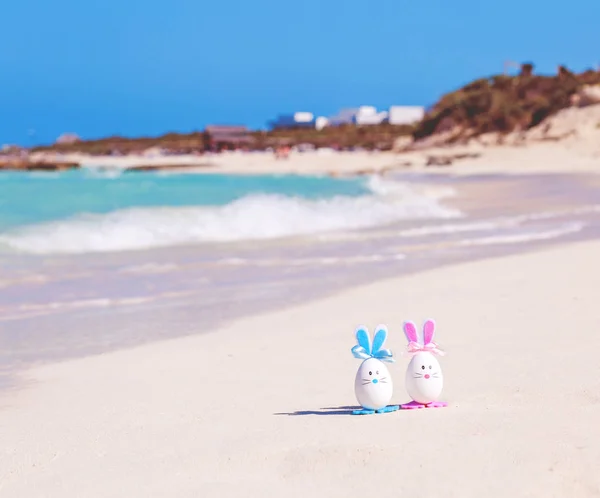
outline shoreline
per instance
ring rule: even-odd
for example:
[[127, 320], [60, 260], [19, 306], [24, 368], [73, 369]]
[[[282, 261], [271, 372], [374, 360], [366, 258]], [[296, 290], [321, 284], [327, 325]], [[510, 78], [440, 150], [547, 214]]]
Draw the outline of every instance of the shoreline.
[[[0, 418], [6, 450], [0, 457], [3, 490], [14, 496], [27, 496], [40, 487], [64, 497], [124, 494], [151, 496], [250, 496], [268, 490], [298, 497], [310, 490], [317, 496], [365, 496], [364, 474], [344, 471], [359, 466], [403, 493], [436, 497], [441, 486], [452, 496], [469, 497], [485, 492], [494, 496], [556, 493], [559, 488], [565, 496], [589, 496], [586, 490], [600, 490], [600, 483], [592, 471], [599, 457], [600, 439], [586, 430], [600, 414], [600, 406], [593, 394], [600, 370], [590, 356], [600, 339], [591, 334], [587, 341], [572, 342], [571, 330], [592, 330], [595, 323], [594, 291], [600, 270], [592, 264], [600, 247], [597, 241], [563, 245], [530, 253], [459, 264], [355, 287], [312, 302], [238, 320], [205, 333], [30, 369], [28, 387], [2, 395]], [[448, 382], [443, 397], [451, 403], [449, 409], [363, 418], [344, 416], [343, 406], [355, 404], [351, 384], [358, 363], [350, 355], [355, 324], [390, 324], [390, 346], [397, 355], [405, 343], [398, 328], [404, 319], [420, 320], [431, 315], [438, 321], [438, 341], [449, 354], [440, 361]], [[403, 378], [406, 360], [400, 357], [392, 368], [395, 384], [394, 402], [404, 402]], [[580, 371], [576, 385], [563, 371]], [[500, 484], [506, 474], [511, 474], [510, 490]], [[436, 484], [429, 483], [430, 468], [436, 468]], [[498, 486], [490, 486], [490, 476], [496, 476]], [[536, 344], [541, 355], [529, 354]], [[328, 471], [314, 474], [315, 465]], [[452, 285], [451, 300], [445, 287]], [[547, 381], [540, 384], [536, 372]]]
[[82, 154], [34, 154], [33, 161], [61, 164], [79, 164], [81, 168], [91, 168], [127, 171], [162, 171], [166, 173], [215, 174], [286, 174], [344, 176], [355, 176], [375, 174], [388, 174], [402, 171], [420, 173], [464, 175], [482, 174], [571, 173], [600, 173], [600, 139], [598, 144], [580, 148], [567, 142], [534, 143], [526, 145], [485, 146], [474, 144], [466, 146], [435, 147], [405, 152], [336, 152], [332, 151], [294, 152], [286, 159], [276, 159], [273, 154], [264, 152], [243, 152], [196, 156], [192, 155], [151, 157], [130, 156], [122, 157], [87, 156]]

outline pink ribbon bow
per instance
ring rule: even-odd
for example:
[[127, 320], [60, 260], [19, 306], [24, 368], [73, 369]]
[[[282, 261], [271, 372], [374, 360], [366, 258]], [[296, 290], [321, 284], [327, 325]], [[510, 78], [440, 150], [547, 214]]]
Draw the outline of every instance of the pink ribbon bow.
[[436, 346], [438, 345], [433, 342], [423, 345], [413, 341], [408, 343], [407, 349], [409, 353], [414, 354], [420, 352], [427, 352], [441, 356], [443, 356], [445, 353]]

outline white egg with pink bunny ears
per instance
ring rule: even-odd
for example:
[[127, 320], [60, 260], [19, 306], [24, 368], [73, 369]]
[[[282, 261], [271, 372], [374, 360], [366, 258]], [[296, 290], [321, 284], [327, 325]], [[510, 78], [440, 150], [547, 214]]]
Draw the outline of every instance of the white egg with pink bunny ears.
[[405, 380], [406, 389], [413, 401], [402, 405], [401, 409], [433, 408], [444, 407], [448, 404], [439, 400], [443, 387], [443, 376], [441, 368], [436, 356], [443, 356], [444, 352], [439, 349], [433, 340], [435, 331], [435, 321], [427, 320], [423, 327], [423, 337], [420, 341], [415, 324], [409, 321], [404, 323], [404, 331], [408, 341], [407, 351], [412, 357], [407, 369]]
[[387, 338], [387, 328], [383, 325], [379, 325], [376, 329], [372, 344], [367, 327], [360, 326], [356, 331], [357, 344], [351, 350], [354, 357], [363, 360], [357, 372], [355, 379], [355, 395], [362, 408], [351, 412], [355, 415], [360, 415], [378, 413], [384, 413], [398, 410], [400, 406], [387, 406], [393, 394], [393, 383], [389, 372], [384, 362], [394, 362], [392, 351], [382, 348]]

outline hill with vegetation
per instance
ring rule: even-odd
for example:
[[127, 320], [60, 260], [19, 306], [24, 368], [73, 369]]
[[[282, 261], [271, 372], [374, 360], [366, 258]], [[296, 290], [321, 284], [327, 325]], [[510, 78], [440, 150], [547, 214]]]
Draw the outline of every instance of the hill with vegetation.
[[523, 64], [517, 76], [497, 75], [476, 80], [457, 90], [444, 95], [429, 111], [421, 122], [416, 125], [412, 133], [414, 140], [418, 141], [434, 135], [444, 134], [449, 142], [464, 140], [488, 133], [504, 133], [527, 130], [538, 125], [561, 110], [574, 105], [585, 105], [599, 102], [600, 98], [594, 96], [587, 89], [600, 84], [600, 72], [591, 70], [578, 74], [573, 73], [563, 66], [559, 66], [557, 74], [552, 76], [534, 74], [532, 64]]

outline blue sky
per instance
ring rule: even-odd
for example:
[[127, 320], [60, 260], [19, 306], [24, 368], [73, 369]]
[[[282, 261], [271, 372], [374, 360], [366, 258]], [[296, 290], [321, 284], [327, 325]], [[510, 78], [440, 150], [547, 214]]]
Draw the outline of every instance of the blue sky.
[[476, 0], [432, 0], [425, 2], [398, 0], [304, 0], [296, 2], [277, 0], [169, 0], [105, 0], [96, 3], [77, 0], [15, 0], [5, 2], [0, 11], [0, 143], [51, 143], [61, 132], [73, 131], [88, 139], [116, 134], [129, 136], [156, 135], [168, 131], [191, 131], [212, 123], [239, 123], [260, 128], [277, 113], [304, 109], [328, 116], [340, 108], [366, 104], [386, 107], [392, 104], [431, 104], [443, 93], [481, 76], [501, 72], [503, 60], [532, 61], [540, 72], [553, 72], [560, 62], [577, 71], [600, 64], [599, 0], [507, 0], [495, 2]]

